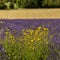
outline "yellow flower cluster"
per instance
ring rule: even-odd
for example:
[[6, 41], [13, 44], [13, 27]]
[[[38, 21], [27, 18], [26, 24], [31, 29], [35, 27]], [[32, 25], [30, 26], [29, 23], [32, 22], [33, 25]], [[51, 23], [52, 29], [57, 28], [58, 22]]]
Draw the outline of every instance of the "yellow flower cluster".
[[[23, 34], [22, 38], [18, 39], [22, 42], [23, 42], [25, 43], [23, 44], [28, 46], [32, 44], [32, 45], [36, 43], [42, 44], [43, 42], [44, 41], [47, 45], [48, 41], [48, 28], [44, 28], [46, 27], [42, 28], [40, 25], [37, 29], [33, 30], [30, 29], [22, 30], [22, 34]], [[9, 36], [10, 39], [15, 40], [14, 36], [9, 32], [9, 29], [6, 29], [8, 30], [4, 33], [8, 36]], [[13, 42], [14, 42], [14, 41], [13, 40]], [[20, 44], [21, 44], [21, 43], [20, 42]]]
[[9, 32], [5, 32], [5, 34], [11, 38], [12, 40], [14, 36]]
[[[34, 54], [34, 51], [37, 51], [35, 52], [37, 56], [38, 56], [37, 54], [40, 54], [41, 51], [42, 49], [44, 51], [43, 48], [45, 48], [45, 51], [47, 49], [47, 46], [48, 46], [48, 28], [45, 27], [44, 28], [40, 26], [35, 29], [35, 30], [32, 30], [32, 29], [26, 29], [26, 30], [22, 30], [22, 36], [20, 35], [18, 37], [16, 37], [12, 34], [8, 28], [7, 31], [5, 33], [6, 34], [6, 41], [4, 43], [2, 43], [4, 45], [5, 48], [7, 53], [8, 53], [9, 59], [12, 59], [12, 57], [11, 57], [11, 53], [14, 59], [17, 60], [17, 58], [19, 54], [19, 52], [26, 53], [24, 54], [26, 56], [29, 55], [30, 56], [32, 54], [33, 55]], [[35, 60], [35, 59], [31, 59], [31, 60]], [[12, 52], [12, 50], [14, 51]], [[23, 56], [23, 54], [21, 54]], [[51, 37], [52, 38], [52, 36]], [[7, 44], [5, 45], [5, 44]], [[30, 54], [31, 53], [31, 54]], [[29, 54], [30, 54], [30, 55]], [[19, 56], [20, 57], [20, 56]], [[19, 60], [19, 59], [18, 59]], [[29, 60], [29, 59], [28, 59]], [[37, 60], [37, 59], [36, 59]]]
[[[28, 30], [23, 30], [22, 32], [24, 36], [22, 37], [25, 37], [21, 40], [26, 40], [23, 42], [26, 42], [27, 47], [28, 46], [32, 44], [32, 45], [36, 43], [42, 44], [43, 42], [44, 41], [47, 45], [48, 41], [48, 28], [42, 28], [40, 25], [36, 30], [26, 29]], [[27, 44], [28, 44], [29, 45], [27, 45]]]
[[49, 30], [47, 29], [49, 28], [44, 28], [45, 31]]

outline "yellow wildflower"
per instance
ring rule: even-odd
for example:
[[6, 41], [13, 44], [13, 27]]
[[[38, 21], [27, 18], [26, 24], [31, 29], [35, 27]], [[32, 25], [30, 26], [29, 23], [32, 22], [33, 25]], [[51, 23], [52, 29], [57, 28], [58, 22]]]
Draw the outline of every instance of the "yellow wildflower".
[[25, 35], [27, 35], [27, 33], [25, 32], [22, 33]]
[[35, 30], [35, 34], [33, 35], [38, 35], [39, 31], [37, 30]]
[[5, 32], [6, 35], [10, 33], [6, 32]]
[[49, 28], [44, 28], [45, 31], [49, 30], [47, 29]]
[[48, 44], [48, 42], [45, 43]]
[[31, 42], [28, 42], [28, 46], [30, 43]]
[[37, 38], [38, 42], [40, 39], [41, 38]]
[[34, 31], [32, 29], [30, 32], [31, 36], [32, 35]]
[[10, 34], [10, 38], [13, 38], [12, 34], [11, 36]]
[[27, 30], [26, 31], [26, 32], [30, 32], [30, 29], [29, 29]]
[[45, 40], [44, 40], [45, 42], [47, 41]]
[[32, 43], [34, 40], [31, 40]]
[[41, 26], [39, 26], [38, 29], [39, 31], [41, 28]]

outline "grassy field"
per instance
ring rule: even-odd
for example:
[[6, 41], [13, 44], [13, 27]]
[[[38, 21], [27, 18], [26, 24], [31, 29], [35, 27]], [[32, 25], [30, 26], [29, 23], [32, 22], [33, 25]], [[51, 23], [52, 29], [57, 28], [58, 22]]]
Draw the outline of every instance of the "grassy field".
[[0, 10], [0, 19], [32, 19], [33, 17], [33, 19], [37, 18], [35, 19], [40, 18], [44, 18], [42, 19], [51, 18], [57, 18], [55, 19], [60, 18], [60, 9], [19, 9], [17, 10]]

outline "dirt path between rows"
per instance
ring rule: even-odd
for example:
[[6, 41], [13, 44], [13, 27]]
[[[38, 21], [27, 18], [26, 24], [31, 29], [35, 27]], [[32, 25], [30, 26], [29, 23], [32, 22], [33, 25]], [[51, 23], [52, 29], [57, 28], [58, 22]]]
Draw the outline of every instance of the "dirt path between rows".
[[38, 18], [43, 19], [41, 18], [45, 19], [50, 18], [48, 19], [54, 18], [55, 19], [59, 19], [60, 17], [60, 9], [19, 9], [17, 10], [0, 10], [0, 19], [40, 19]]

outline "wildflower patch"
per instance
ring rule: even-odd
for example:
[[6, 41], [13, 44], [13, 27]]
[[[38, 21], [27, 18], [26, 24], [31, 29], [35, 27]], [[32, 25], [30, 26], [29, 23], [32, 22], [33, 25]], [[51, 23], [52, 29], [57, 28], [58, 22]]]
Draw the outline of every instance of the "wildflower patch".
[[32, 20], [26, 19], [27, 20], [22, 19], [22, 20], [20, 19], [16, 19], [18, 20], [0, 20], [0, 59], [2, 60], [2, 56], [3, 58], [3, 60], [59, 60], [60, 58], [60, 51], [59, 53], [60, 49], [60, 39], [59, 41], [60, 37], [60, 21], [59, 19], [55, 20], [57, 19], [32, 19], [34, 20], [30, 19]]

